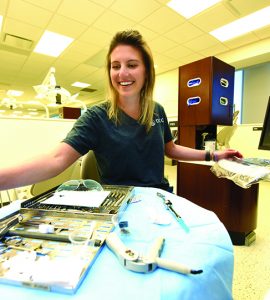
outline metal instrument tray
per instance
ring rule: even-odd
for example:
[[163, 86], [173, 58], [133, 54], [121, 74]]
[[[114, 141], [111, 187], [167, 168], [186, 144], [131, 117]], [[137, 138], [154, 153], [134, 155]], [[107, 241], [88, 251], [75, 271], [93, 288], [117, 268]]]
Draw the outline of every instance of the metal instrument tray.
[[[0, 283], [4, 283], [42, 289], [54, 292], [73, 294], [76, 292], [102, 248], [105, 240], [108, 235], [114, 227], [112, 217], [124, 210], [133, 196], [133, 187], [127, 186], [112, 186], [106, 185], [102, 188], [109, 193], [102, 203], [97, 207], [72, 206], [45, 204], [45, 200], [53, 196], [56, 189], [53, 189], [40, 195], [24, 201], [19, 212], [20, 216], [17, 223], [12, 225], [0, 241]], [[70, 233], [78, 230], [85, 233], [92, 231], [83, 246], [79, 246], [75, 243], [71, 243], [70, 237]], [[39, 229], [43, 224], [54, 231], [44, 232]], [[79, 254], [74, 254], [75, 249], [77, 252], [79, 247]]]

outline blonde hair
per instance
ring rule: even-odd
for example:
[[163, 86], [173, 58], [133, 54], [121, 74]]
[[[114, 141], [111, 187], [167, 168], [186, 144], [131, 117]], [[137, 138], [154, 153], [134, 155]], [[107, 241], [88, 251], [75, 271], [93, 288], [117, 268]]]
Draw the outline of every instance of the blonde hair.
[[140, 97], [140, 102], [141, 112], [139, 120], [140, 124], [145, 125], [147, 133], [149, 132], [152, 126], [153, 117], [154, 109], [153, 92], [155, 81], [155, 75], [154, 64], [152, 54], [150, 49], [144, 40], [139, 32], [135, 30], [129, 30], [116, 33], [112, 40], [107, 54], [106, 65], [108, 81], [109, 96], [110, 104], [108, 111], [108, 115], [110, 119], [112, 119], [117, 123], [119, 123], [118, 115], [119, 111], [117, 104], [118, 95], [112, 84], [110, 76], [111, 60], [111, 54], [114, 49], [119, 45], [126, 45], [131, 46], [135, 48], [141, 53], [145, 67], [145, 82], [141, 90]]

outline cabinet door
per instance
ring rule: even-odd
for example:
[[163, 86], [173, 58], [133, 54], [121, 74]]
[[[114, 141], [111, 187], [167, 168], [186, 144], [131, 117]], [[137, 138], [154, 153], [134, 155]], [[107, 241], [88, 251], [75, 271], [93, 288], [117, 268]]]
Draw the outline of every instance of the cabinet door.
[[199, 61], [182, 66], [179, 69], [179, 119], [180, 125], [191, 125], [206, 124], [210, 124], [211, 120], [211, 114], [210, 110], [211, 106], [211, 59], [204, 59]]
[[224, 224], [227, 230], [232, 232], [249, 233], [255, 229], [256, 229], [257, 219], [257, 210], [258, 184], [252, 186], [248, 189], [244, 189], [238, 186], [231, 181], [223, 178], [218, 178], [210, 171], [210, 167], [207, 165], [201, 165], [193, 163], [182, 163], [178, 163], [177, 176], [177, 194], [203, 207], [216, 213], [219, 218]]
[[212, 64], [212, 97], [211, 116], [211, 120], [212, 124], [228, 125], [232, 125], [233, 117], [233, 106], [234, 86], [234, 82], [235, 68], [213, 57]]
[[178, 96], [179, 100], [179, 121], [180, 125], [218, 125], [228, 125], [232, 124], [233, 104], [234, 82], [234, 76], [235, 68], [214, 57], [209, 57], [180, 67], [179, 68], [179, 84], [178, 88], [179, 92]]

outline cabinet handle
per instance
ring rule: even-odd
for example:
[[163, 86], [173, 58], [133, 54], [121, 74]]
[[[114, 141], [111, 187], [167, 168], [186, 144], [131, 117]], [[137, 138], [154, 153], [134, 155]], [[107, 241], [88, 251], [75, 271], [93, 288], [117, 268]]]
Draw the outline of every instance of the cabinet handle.
[[220, 81], [220, 85], [223, 87], [227, 88], [229, 85], [229, 81], [227, 79], [223, 78], [221, 78]]
[[192, 87], [199, 86], [201, 83], [201, 78], [197, 77], [199, 78], [193, 78], [189, 80], [188, 79], [187, 85], [190, 89]]
[[198, 96], [194, 96], [196, 97], [191, 97], [187, 99], [187, 105], [189, 106], [193, 105], [197, 105], [201, 102], [201, 98]]
[[220, 104], [224, 106], [227, 106], [228, 104], [228, 98], [224, 97], [220, 97]]

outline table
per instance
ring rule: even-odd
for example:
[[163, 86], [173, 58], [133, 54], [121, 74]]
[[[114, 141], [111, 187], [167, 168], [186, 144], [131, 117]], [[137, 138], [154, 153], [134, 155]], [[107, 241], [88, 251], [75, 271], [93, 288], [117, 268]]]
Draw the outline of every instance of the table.
[[[69, 299], [80, 300], [88, 299], [95, 300], [99, 299], [118, 300], [164, 300], [182, 300], [189, 299], [212, 300], [232, 299], [232, 284], [234, 259], [233, 248], [230, 238], [224, 226], [214, 213], [199, 206], [179, 196], [154, 188], [142, 188], [136, 187], [134, 201], [129, 204], [122, 217], [129, 222], [130, 235], [123, 240], [134, 248], [144, 253], [152, 240], [158, 236], [163, 236], [166, 241], [161, 256], [186, 265], [194, 269], [203, 269], [203, 273], [196, 275], [185, 275], [158, 268], [154, 272], [145, 274], [137, 273], [127, 270], [120, 265], [117, 258], [106, 245], [104, 247], [75, 295], [69, 295], [22, 287], [0, 284], [1, 299], [38, 300], [52, 298], [56, 300], [65, 300]], [[185, 232], [165, 207], [161, 199], [156, 196], [157, 192], [164, 194], [172, 203], [174, 207], [181, 216], [190, 229], [189, 233]], [[157, 221], [170, 224], [156, 224]], [[115, 230], [119, 235], [119, 230], [116, 226]]]

